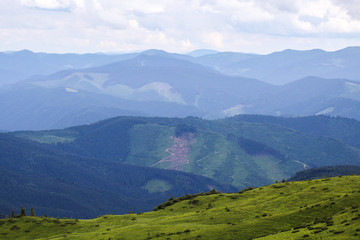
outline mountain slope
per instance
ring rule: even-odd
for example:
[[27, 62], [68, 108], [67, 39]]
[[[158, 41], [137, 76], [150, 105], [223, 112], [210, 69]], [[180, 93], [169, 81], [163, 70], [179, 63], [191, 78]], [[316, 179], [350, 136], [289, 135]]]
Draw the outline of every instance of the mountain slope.
[[119, 216], [105, 216], [89, 220], [83, 220], [25, 217], [0, 220], [0, 239], [14, 238], [19, 239], [49, 238], [68, 239], [190, 239], [238, 239], [240, 235], [242, 239], [358, 239], [360, 234], [359, 199], [360, 176], [352, 176], [350, 177], [334, 178], [312, 181], [281, 183], [255, 189], [249, 189], [233, 194], [189, 195], [176, 199], [167, 201], [168, 206], [161, 210], [140, 214], [131, 214]]
[[208, 190], [212, 188], [222, 188], [226, 191], [234, 191], [232, 187], [223, 185], [205, 177], [179, 172], [125, 165], [118, 162], [83, 157], [66, 153], [45, 145], [23, 139], [16, 138], [7, 134], [0, 134], [0, 158], [1, 186], [0, 213], [8, 213], [22, 205], [28, 208], [37, 207], [39, 215], [46, 213], [51, 216], [59, 216], [89, 218], [112, 212], [117, 213], [125, 213], [130, 210], [138, 212], [151, 209], [157, 204], [167, 199], [169, 195], [178, 196], [182, 194]]
[[360, 123], [358, 120], [339, 117], [333, 117], [322, 115], [303, 117], [297, 117], [291, 118], [260, 115], [238, 115], [233, 117], [225, 119], [228, 121], [239, 122], [264, 123], [279, 125], [284, 127], [293, 129], [297, 131], [302, 132], [313, 135], [323, 136], [336, 139], [344, 142], [349, 145], [360, 148]]
[[310, 135], [276, 125], [240, 122], [231, 122], [227, 120], [204, 120], [196, 118], [160, 118], [118, 117], [93, 124], [74, 127], [62, 130], [31, 132], [20, 132], [12, 133], [17, 136], [31, 139], [37, 141], [50, 144], [62, 150], [86, 156], [111, 160], [134, 165], [177, 170], [199, 174], [212, 178], [220, 182], [232, 185], [239, 188], [269, 184], [288, 177], [305, 168], [344, 164], [360, 165], [360, 150], [333, 139]]
[[359, 119], [359, 111], [360, 104], [359, 100], [360, 86], [359, 82], [342, 79], [326, 79], [315, 77], [306, 77], [282, 86], [267, 96], [266, 100], [255, 102], [248, 111], [253, 114], [261, 114], [281, 116], [293, 116], [322, 115], [340, 116]]
[[[85, 91], [99, 93], [131, 100], [140, 101], [162, 101], [195, 106], [206, 109], [211, 104], [217, 101], [217, 107], [213, 110], [224, 109], [227, 107], [231, 107], [234, 102], [245, 101], [249, 98], [254, 99], [261, 97], [263, 93], [272, 88], [271, 86], [260, 81], [252, 79], [238, 78], [228, 77], [201, 65], [192, 63], [186, 60], [180, 59], [169, 54], [157, 54], [153, 55], [143, 54], [132, 59], [98, 67], [55, 74], [44, 79], [34, 80], [29, 81], [31, 84], [45, 88], [68, 88], [79, 91]], [[238, 89], [235, 94], [232, 89]], [[254, 96], [254, 90], [259, 92]], [[251, 91], [251, 95], [247, 92]]]
[[237, 113], [242, 112], [242, 106], [263, 98], [269, 90], [274, 88], [257, 80], [225, 76], [209, 68], [181, 59], [178, 55], [148, 51], [134, 58], [98, 67], [83, 69], [61, 71], [45, 77], [33, 77], [17, 84], [0, 88], [0, 109], [2, 113], [0, 119], [1, 129], [16, 130], [30, 129], [34, 130], [66, 127], [78, 124], [83, 124], [118, 115], [183, 117], [191, 115], [212, 118], [222, 116], [235, 106], [240, 109], [230, 111]]

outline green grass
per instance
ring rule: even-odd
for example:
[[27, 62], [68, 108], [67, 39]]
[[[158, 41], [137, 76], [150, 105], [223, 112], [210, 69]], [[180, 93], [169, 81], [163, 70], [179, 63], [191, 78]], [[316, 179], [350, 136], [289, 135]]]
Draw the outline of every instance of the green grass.
[[360, 176], [348, 176], [308, 181], [281, 183], [232, 194], [218, 194], [195, 196], [186, 196], [187, 200], [174, 199], [175, 204], [165, 207], [165, 209], [146, 213], [121, 215], [122, 216], [109, 215], [90, 220], [56, 219], [52, 218], [36, 217], [8, 218], [0, 221], [0, 239], [159, 239], [316, 239], [359, 239], [360, 229]]

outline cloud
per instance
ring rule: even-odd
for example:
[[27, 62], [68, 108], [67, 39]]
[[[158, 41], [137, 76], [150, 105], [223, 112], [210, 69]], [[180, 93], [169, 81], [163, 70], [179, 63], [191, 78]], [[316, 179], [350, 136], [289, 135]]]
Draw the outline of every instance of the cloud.
[[68, 0], [21, 0], [21, 4], [27, 7], [35, 8], [45, 10], [61, 10], [59, 11], [69, 10], [76, 6], [76, 2], [77, 3], [80, 1]]
[[328, 41], [329, 45], [323, 44], [329, 49], [349, 45], [360, 45], [360, 7], [357, 0], [234, 0], [156, 0], [152, 1], [140, 0], [125, 1], [111, 0], [1, 0], [0, 5], [0, 50], [28, 48], [35, 51], [78, 52], [89, 52], [130, 51], [157, 48], [177, 52], [185, 52], [198, 48], [213, 48], [220, 50], [259, 52], [278, 50], [283, 44], [283, 48], [312, 48], [321, 46], [321, 41]]
[[360, 20], [360, 4], [358, 0], [345, 0], [347, 1], [341, 0], [332, 0], [333, 3], [338, 6], [345, 10], [347, 14], [351, 17], [355, 19]]

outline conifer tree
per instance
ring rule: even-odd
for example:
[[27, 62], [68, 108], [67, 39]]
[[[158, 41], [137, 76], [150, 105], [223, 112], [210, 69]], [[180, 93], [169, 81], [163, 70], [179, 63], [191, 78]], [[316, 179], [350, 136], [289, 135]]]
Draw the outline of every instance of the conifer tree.
[[11, 218], [14, 218], [15, 216], [15, 211], [13, 209], [11, 213]]
[[30, 215], [34, 217], [35, 215], [35, 213], [34, 208], [31, 208], [31, 210]]
[[26, 216], [26, 211], [24, 207], [25, 206], [21, 206], [20, 215], [20, 217]]

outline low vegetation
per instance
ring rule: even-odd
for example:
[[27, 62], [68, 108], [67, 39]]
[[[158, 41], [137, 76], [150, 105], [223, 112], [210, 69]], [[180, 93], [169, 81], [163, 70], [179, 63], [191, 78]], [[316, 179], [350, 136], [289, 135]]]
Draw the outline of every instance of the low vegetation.
[[249, 188], [244, 191], [230, 194], [215, 192], [184, 196], [180, 198], [169, 198], [168, 203], [152, 212], [122, 215], [108, 215], [88, 220], [66, 219], [30, 216], [7, 218], [0, 221], [0, 239], [127, 239], [265, 239], [359, 239], [360, 233], [360, 176], [345, 176], [343, 177], [328, 178], [298, 182], [283, 182], [259, 188]]

